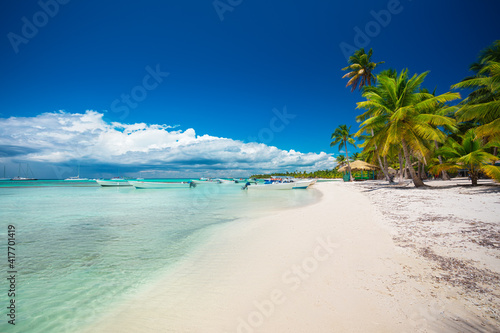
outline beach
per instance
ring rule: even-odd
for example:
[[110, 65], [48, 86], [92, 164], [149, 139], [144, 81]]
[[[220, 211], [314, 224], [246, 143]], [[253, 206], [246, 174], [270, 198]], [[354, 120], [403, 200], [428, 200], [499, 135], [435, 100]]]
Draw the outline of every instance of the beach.
[[498, 236], [500, 209], [497, 187], [458, 187], [454, 184], [438, 189], [381, 186], [374, 183], [351, 183], [333, 182], [314, 185], [322, 194], [320, 201], [308, 206], [280, 211], [257, 219], [239, 220], [223, 227], [170, 273], [111, 311], [88, 329], [94, 332], [426, 332], [494, 331], [499, 329], [498, 308], [499, 280], [500, 274]]

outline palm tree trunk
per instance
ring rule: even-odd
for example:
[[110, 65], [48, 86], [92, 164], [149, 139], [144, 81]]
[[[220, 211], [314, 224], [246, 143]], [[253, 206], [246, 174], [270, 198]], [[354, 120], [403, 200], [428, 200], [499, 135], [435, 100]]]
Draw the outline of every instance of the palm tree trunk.
[[[379, 154], [377, 145], [376, 143], [374, 144], [375, 150], [375, 154], [377, 154], [377, 158], [378, 158], [379, 165], [382, 171], [383, 172], [386, 179], [386, 180], [390, 182], [390, 178], [388, 174], [384, 168]], [[371, 132], [372, 137], [374, 136], [374, 132], [372, 127]]]
[[411, 164], [410, 156], [409, 154], [407, 145], [405, 140], [403, 138], [401, 142], [405, 158], [407, 162], [409, 169], [410, 174], [414, 184], [416, 188], [426, 186], [421, 179], [417, 176], [413, 167]]
[[388, 170], [388, 164], [387, 157], [385, 154], [383, 159], [384, 165], [384, 175], [388, 174], [388, 179], [390, 182], [390, 178]]
[[477, 172], [473, 172], [475, 171], [471, 172], [470, 176], [471, 178], [472, 186], [477, 186], [478, 184], [478, 176]]
[[425, 162], [419, 162], [419, 167], [420, 165], [419, 171], [419, 175], [420, 179], [425, 180], [427, 179], [427, 177], [425, 169]]
[[403, 157], [401, 153], [401, 151], [400, 149], [398, 153], [399, 161], [399, 178], [400, 183], [402, 183], [404, 178], [402, 177], [404, 177], [403, 173], [405, 173], [405, 169], [403, 167]]
[[478, 172], [474, 167], [473, 165], [470, 165], [469, 174], [471, 179], [472, 185], [473, 186], [477, 186], [478, 184]]
[[377, 151], [377, 154], [379, 165], [387, 181], [391, 181], [390, 180], [389, 176], [384, 168], [382, 161]]
[[347, 160], [349, 176], [350, 181], [353, 181], [353, 177], [352, 176], [350, 164], [347, 150], [347, 141], [348, 140], [344, 141], [345, 147], [346, 160]]
[[[442, 170], [441, 175], [442, 180], [450, 180], [450, 176], [448, 174], [446, 170]], [[443, 164], [442, 160], [442, 156], [440, 155], [438, 155], [439, 164], [441, 165]], [[439, 148], [438, 144], [436, 140], [434, 140], [434, 142], [436, 150]]]

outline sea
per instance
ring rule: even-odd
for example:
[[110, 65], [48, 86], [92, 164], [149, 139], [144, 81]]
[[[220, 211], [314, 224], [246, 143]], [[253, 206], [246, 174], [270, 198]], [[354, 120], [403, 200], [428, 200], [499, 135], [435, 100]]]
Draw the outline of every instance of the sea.
[[[0, 181], [0, 278], [0, 304], [2, 316], [0, 320], [0, 332], [72, 332], [79, 332], [97, 322], [103, 315], [118, 307], [148, 285], [164, 276], [198, 247], [213, 238], [224, 228], [282, 210], [311, 204], [319, 200], [321, 194], [314, 189], [282, 191], [244, 191], [241, 184], [221, 184], [207, 183], [191, 188], [151, 189], [136, 189], [132, 187], [101, 187], [94, 181], [37, 180], [33, 181]], [[189, 181], [189, 179], [162, 179], [162, 181]]]

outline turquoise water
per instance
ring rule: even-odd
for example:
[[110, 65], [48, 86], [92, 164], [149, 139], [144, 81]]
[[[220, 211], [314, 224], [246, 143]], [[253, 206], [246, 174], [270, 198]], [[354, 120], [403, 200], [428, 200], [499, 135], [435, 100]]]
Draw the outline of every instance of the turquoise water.
[[141, 288], [165, 273], [194, 249], [210, 237], [217, 237], [211, 233], [214, 226], [241, 222], [243, 217], [256, 217], [277, 209], [289, 208], [314, 202], [320, 197], [315, 190], [270, 191], [255, 193], [241, 190], [241, 185], [202, 184], [193, 189], [137, 190], [133, 188], [100, 188], [92, 182], [34, 181], [0, 186], [0, 247], [4, 257], [3, 272], [6, 277], [8, 272], [7, 251], [8, 225], [15, 225], [16, 315], [15, 326], [9, 325], [7, 315], [9, 281], [4, 277], [0, 286], [0, 306], [4, 309], [0, 325], [0, 332], [75, 332], [95, 322], [103, 312], [118, 305]]

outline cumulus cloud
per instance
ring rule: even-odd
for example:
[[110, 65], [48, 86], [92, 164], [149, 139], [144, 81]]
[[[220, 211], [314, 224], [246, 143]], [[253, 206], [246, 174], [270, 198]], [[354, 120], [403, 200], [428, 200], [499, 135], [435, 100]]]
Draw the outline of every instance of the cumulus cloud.
[[0, 120], [0, 160], [4, 162], [23, 161], [59, 165], [72, 163], [91, 164], [107, 168], [119, 166], [135, 171], [159, 168], [178, 172], [182, 171], [186, 174], [210, 171], [223, 171], [227, 174], [234, 172], [244, 173], [292, 170], [313, 170], [331, 168], [335, 165], [333, 157], [325, 153], [303, 153], [292, 150], [287, 151], [260, 143], [247, 143], [237, 140], [207, 135], [197, 135], [194, 129], [176, 130], [176, 126], [143, 123], [127, 124], [115, 122], [109, 123], [103, 119], [103, 114], [93, 111], [87, 111], [83, 114], [62, 112], [44, 113], [34, 117], [13, 117]]

